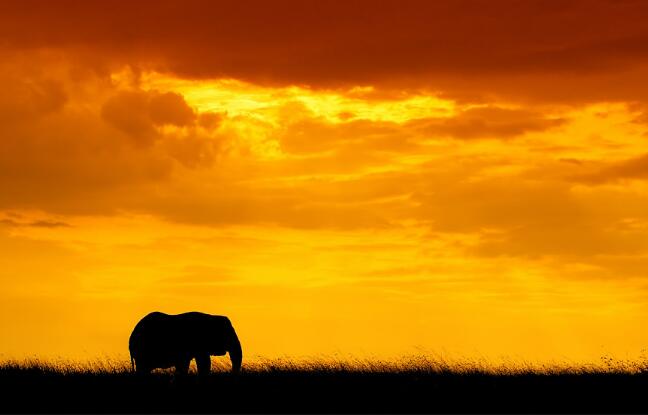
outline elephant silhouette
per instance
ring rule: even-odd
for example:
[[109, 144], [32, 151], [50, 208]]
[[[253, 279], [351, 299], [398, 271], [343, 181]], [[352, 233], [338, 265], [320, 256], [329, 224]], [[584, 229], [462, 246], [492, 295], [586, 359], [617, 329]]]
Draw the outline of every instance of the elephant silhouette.
[[175, 367], [176, 373], [182, 375], [187, 373], [191, 360], [195, 358], [199, 375], [209, 374], [211, 367], [211, 355], [222, 356], [228, 353], [232, 364], [232, 373], [238, 373], [241, 367], [242, 359], [242, 351], [239, 339], [228, 317], [195, 312], [191, 312], [175, 315], [171, 315], [160, 312], [152, 312], [141, 319], [134, 328], [129, 339], [129, 347], [132, 369], [137, 373], [149, 373], [152, 369]]

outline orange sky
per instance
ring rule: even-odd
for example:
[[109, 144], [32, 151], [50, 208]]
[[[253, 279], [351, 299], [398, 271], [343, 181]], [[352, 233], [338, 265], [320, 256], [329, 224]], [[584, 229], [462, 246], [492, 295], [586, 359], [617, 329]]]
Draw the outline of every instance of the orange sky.
[[648, 62], [648, 4], [643, 1], [561, 1], [557, 2], [514, 1], [274, 2], [5, 2], [0, 7], [0, 316], [0, 357], [127, 357], [127, 337], [137, 320], [151, 310], [178, 312], [195, 310], [231, 316], [248, 356], [342, 355], [392, 357], [429, 351], [469, 357], [596, 361], [602, 354], [636, 358], [648, 344], [645, 322], [648, 317]]

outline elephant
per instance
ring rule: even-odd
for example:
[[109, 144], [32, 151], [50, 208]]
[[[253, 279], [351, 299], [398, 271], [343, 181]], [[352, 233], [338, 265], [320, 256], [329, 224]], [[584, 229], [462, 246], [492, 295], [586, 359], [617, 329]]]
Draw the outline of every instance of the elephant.
[[160, 312], [152, 312], [141, 319], [134, 328], [129, 340], [129, 347], [132, 369], [137, 373], [148, 373], [153, 369], [174, 367], [177, 375], [187, 374], [191, 360], [195, 358], [199, 375], [205, 375], [209, 373], [211, 368], [211, 355], [222, 356], [228, 353], [232, 364], [232, 373], [236, 374], [240, 372], [242, 360], [242, 351], [239, 339], [229, 319], [225, 316], [213, 315], [197, 312], [189, 312], [175, 315], [171, 315]]

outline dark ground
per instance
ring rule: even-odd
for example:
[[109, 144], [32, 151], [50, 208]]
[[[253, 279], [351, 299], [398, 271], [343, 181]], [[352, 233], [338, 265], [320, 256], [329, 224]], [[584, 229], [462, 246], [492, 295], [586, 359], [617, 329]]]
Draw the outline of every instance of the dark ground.
[[440, 413], [648, 413], [648, 362], [618, 362], [603, 359], [605, 365], [594, 367], [536, 367], [515, 365], [498, 369], [477, 363], [450, 364], [443, 361], [422, 357], [395, 365], [378, 361], [335, 362], [315, 361], [296, 363], [290, 360], [277, 360], [259, 364], [247, 364], [239, 377], [224, 372], [228, 366], [221, 363], [209, 377], [199, 377], [194, 374], [178, 378], [170, 371], [142, 376], [131, 373], [130, 365], [103, 361], [89, 366], [43, 363], [36, 361], [0, 363], [0, 412], [18, 413]]
[[226, 373], [215, 373], [206, 378], [190, 375], [183, 379], [175, 379], [171, 374], [155, 374], [143, 377], [124, 372], [106, 373], [76, 372], [67, 373], [27, 368], [0, 367], [1, 408], [3, 412], [28, 413], [134, 413], [143, 412], [166, 413], [260, 413], [430, 413], [434, 412], [453, 413], [478, 412], [553, 413], [581, 412], [648, 413], [648, 374], [609, 373], [563, 374], [511, 374], [497, 375], [482, 373], [459, 374], [455, 373], [379, 372], [293, 370], [249, 371], [236, 377]]

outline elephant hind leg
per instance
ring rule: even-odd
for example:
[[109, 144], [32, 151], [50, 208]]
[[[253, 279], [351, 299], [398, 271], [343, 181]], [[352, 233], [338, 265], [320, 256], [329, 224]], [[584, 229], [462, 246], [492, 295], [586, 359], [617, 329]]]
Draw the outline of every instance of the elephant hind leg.
[[200, 355], [196, 357], [196, 363], [199, 376], [200, 375], [207, 375], [210, 373], [211, 367], [211, 360], [210, 355], [206, 354], [207, 355]]
[[152, 369], [151, 368], [143, 359], [139, 359], [139, 360], [136, 359], [134, 363], [135, 371], [136, 375], [144, 375], [150, 373]]

